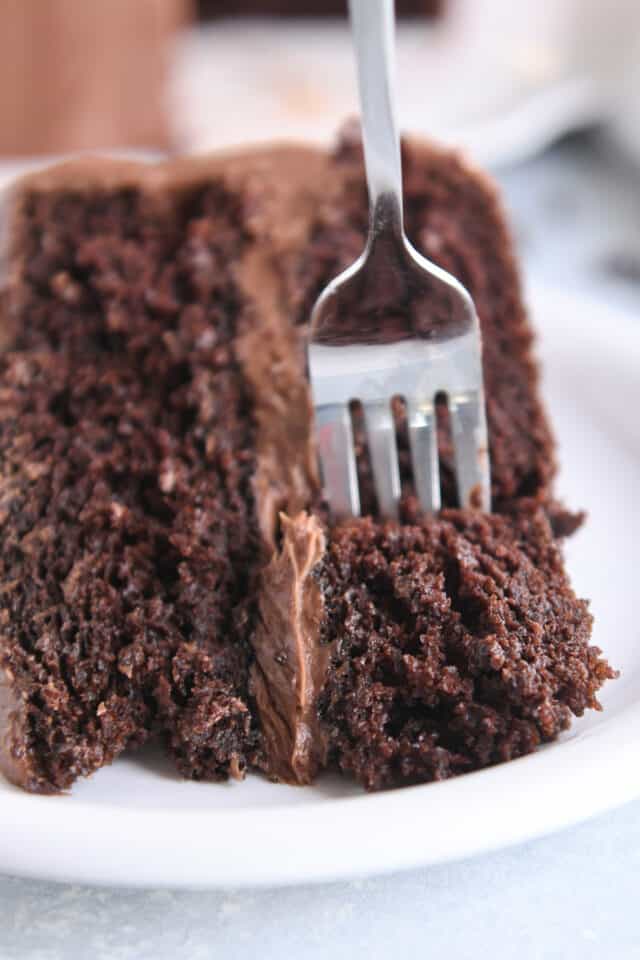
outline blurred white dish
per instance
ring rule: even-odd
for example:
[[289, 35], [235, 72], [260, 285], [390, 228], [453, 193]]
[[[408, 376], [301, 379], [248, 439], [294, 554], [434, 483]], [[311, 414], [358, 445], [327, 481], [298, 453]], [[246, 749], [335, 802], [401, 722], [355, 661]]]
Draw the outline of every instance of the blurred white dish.
[[560, 487], [569, 504], [590, 509], [590, 523], [568, 545], [569, 565], [577, 592], [592, 597], [596, 624], [594, 640], [623, 675], [607, 685], [601, 698], [606, 710], [583, 717], [561, 741], [522, 759], [450, 781], [368, 796], [342, 780], [326, 779], [311, 789], [270, 785], [254, 775], [241, 784], [198, 784], [179, 780], [159, 756], [149, 753], [121, 760], [75, 787], [70, 797], [31, 797], [0, 781], [0, 871], [8, 874], [111, 885], [221, 887], [309, 882], [387, 871], [459, 858], [552, 831], [640, 795], [640, 765], [634, 760], [640, 747], [640, 648], [636, 608], [637, 553], [640, 531], [637, 491], [640, 483], [640, 423], [631, 413], [640, 407], [640, 325], [600, 304], [540, 289], [532, 292], [533, 315], [541, 332], [546, 394], [560, 441], [563, 470]]
[[[552, 3], [505, 0], [448, 0], [442, 21], [401, 21], [398, 30], [398, 96], [402, 129], [463, 147], [479, 162], [495, 166], [527, 156], [567, 130], [606, 116], [622, 67], [633, 54], [630, 39], [640, 31], [640, 6], [632, 0], [556, 0]], [[185, 33], [174, 68], [172, 98], [177, 134], [187, 149], [200, 151], [245, 141], [290, 138], [330, 143], [344, 118], [357, 112], [353, 55], [346, 20], [257, 20], [216, 22]]]

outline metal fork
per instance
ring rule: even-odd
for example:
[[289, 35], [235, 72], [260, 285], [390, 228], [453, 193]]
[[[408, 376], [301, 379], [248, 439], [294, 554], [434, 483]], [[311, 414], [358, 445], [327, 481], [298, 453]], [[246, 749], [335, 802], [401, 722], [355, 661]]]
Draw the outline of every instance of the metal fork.
[[397, 518], [401, 489], [392, 399], [400, 395], [405, 400], [415, 488], [424, 511], [433, 512], [441, 507], [435, 404], [437, 394], [446, 394], [453, 440], [459, 504], [490, 510], [489, 462], [482, 373], [480, 328], [471, 295], [454, 277], [417, 253], [404, 234], [400, 145], [396, 126], [391, 72], [394, 38], [394, 0], [350, 0], [350, 14], [357, 60], [365, 161], [369, 198], [369, 232], [365, 250], [358, 260], [329, 284], [319, 296], [312, 311], [308, 358], [325, 495], [334, 517], [361, 514], [350, 406], [354, 399], [362, 403], [378, 507], [383, 517]]

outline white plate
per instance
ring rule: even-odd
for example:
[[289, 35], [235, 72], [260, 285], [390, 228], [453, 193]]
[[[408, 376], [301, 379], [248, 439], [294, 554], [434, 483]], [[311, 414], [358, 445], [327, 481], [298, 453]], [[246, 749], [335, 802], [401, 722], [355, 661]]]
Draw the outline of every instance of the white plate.
[[573, 823], [640, 794], [640, 642], [637, 612], [637, 545], [640, 541], [640, 512], [637, 508], [640, 468], [640, 325], [595, 303], [540, 289], [532, 297], [545, 371], [545, 390], [560, 440], [563, 465], [561, 489], [571, 506], [586, 506], [592, 514], [588, 525], [568, 546], [570, 567], [578, 592], [592, 598], [596, 621], [595, 640], [623, 675], [603, 690], [604, 712], [584, 716], [561, 741], [523, 759], [449, 781], [367, 796], [342, 781], [327, 779], [310, 789], [272, 785], [253, 775], [241, 784], [198, 784], [179, 780], [159, 756], [151, 752], [121, 760], [75, 787], [70, 796], [50, 798], [28, 796], [0, 780], [0, 872], [27, 876], [103, 884], [206, 887], [284, 884], [324, 880], [440, 862], [523, 840]]

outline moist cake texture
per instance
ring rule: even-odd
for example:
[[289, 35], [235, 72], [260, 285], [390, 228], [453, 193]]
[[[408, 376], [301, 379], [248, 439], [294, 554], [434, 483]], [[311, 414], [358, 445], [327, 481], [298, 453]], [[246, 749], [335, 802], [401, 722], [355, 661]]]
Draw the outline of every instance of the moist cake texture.
[[334, 646], [334, 663], [320, 701], [331, 754], [342, 771], [352, 772], [368, 789], [442, 778], [526, 754], [542, 742], [552, 740], [587, 708], [597, 708], [596, 692], [611, 672], [588, 642], [592, 623], [587, 604], [571, 591], [547, 517], [539, 508], [525, 504], [514, 516], [486, 516], [446, 510], [439, 519], [412, 526], [381, 526], [368, 520], [336, 529], [324, 562], [317, 574], [323, 597], [328, 598], [322, 638]]
[[[178, 707], [184, 702], [191, 732], [209, 743], [208, 775], [226, 772], [231, 762], [241, 769], [250, 740], [250, 715], [244, 696], [246, 647], [234, 641], [233, 610], [248, 588], [245, 580], [256, 543], [250, 486], [254, 428], [246, 415], [247, 397], [228, 343], [235, 335], [232, 311], [216, 306], [237, 296], [230, 276], [214, 269], [215, 258], [235, 258], [243, 241], [228, 200], [213, 188], [194, 198], [180, 237], [167, 229], [161, 215], [132, 190], [96, 191], [86, 196], [67, 190], [25, 195], [22, 217], [24, 272], [9, 296], [8, 313], [17, 323], [15, 336], [3, 356], [2, 462], [4, 666], [24, 700], [13, 717], [24, 726], [24, 766], [30, 788], [58, 790], [139, 740], [166, 717], [174, 719], [169, 741], [179, 766], [192, 772], [191, 746], [180, 736], [185, 720]], [[206, 216], [215, 207], [215, 238]]]
[[[397, 411], [403, 460], [403, 526], [365, 519], [331, 529], [321, 502], [303, 347], [310, 306], [322, 285], [361, 251], [366, 224], [366, 196], [359, 145], [347, 136], [334, 153], [292, 146], [147, 166], [109, 160], [72, 162], [29, 177], [15, 186], [6, 203], [5, 275], [0, 312], [0, 531], [1, 768], [10, 779], [33, 792], [61, 791], [131, 747], [158, 735], [183, 776], [199, 779], [239, 777], [252, 765], [279, 779], [308, 782], [329, 763], [371, 788], [442, 777], [524, 753], [568, 726], [570, 715], [597, 706], [596, 690], [612, 672], [589, 644], [590, 615], [568, 585], [555, 535], [576, 524], [553, 500], [554, 446], [537, 390], [537, 374], [511, 244], [493, 188], [452, 154], [417, 142], [404, 145], [407, 228], [417, 246], [464, 281], [475, 299], [482, 326], [496, 517], [457, 510], [445, 411], [441, 410], [444, 514], [433, 521], [420, 518], [413, 494], [401, 410]], [[366, 509], [375, 510], [364, 436], [359, 430], [359, 470]]]
[[450, 509], [411, 524], [375, 522], [371, 517], [343, 522], [331, 530], [326, 544], [319, 519], [304, 512], [285, 524], [282, 547], [263, 572], [253, 670], [270, 669], [272, 702], [263, 712], [268, 730], [277, 723], [277, 748], [270, 751], [268, 769], [280, 779], [308, 783], [326, 762], [355, 777], [368, 789], [440, 779], [526, 754], [569, 727], [572, 715], [581, 716], [587, 708], [600, 709], [595, 693], [614, 672], [589, 643], [592, 621], [587, 602], [576, 597], [564, 571], [561, 552], [546, 512], [531, 500], [523, 500], [512, 513], [500, 515]]

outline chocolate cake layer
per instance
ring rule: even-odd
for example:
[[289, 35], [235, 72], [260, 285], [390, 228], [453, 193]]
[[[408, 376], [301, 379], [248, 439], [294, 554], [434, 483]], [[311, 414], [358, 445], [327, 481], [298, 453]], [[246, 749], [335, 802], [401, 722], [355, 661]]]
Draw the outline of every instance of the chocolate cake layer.
[[[283, 757], [290, 758], [286, 779], [307, 783], [317, 771], [317, 755], [356, 777], [368, 789], [440, 779], [528, 753], [541, 743], [553, 739], [588, 708], [599, 708], [595, 692], [614, 673], [589, 641], [592, 619], [586, 602], [575, 597], [564, 571], [561, 553], [544, 511], [525, 500], [512, 516], [488, 516], [468, 511], [449, 511], [415, 525], [381, 524], [368, 518], [343, 524], [332, 531], [325, 551], [318, 552], [318, 520], [303, 513], [286, 526], [282, 553], [265, 572], [261, 610], [281, 672], [292, 672], [292, 653], [277, 620], [270, 623], [271, 609], [294, 605], [308, 612], [297, 639], [298, 661], [310, 677], [328, 659], [327, 679], [315, 694], [320, 726], [316, 752], [308, 748], [306, 765], [292, 740], [307, 742], [309, 697], [300, 696], [296, 713], [280, 695], [272, 712], [289, 717], [290, 742], [278, 752], [277, 773], [282, 776]], [[300, 557], [313, 557], [315, 564], [287, 577], [292, 550]], [[283, 685], [273, 682], [276, 693]]]
[[[540, 593], [557, 609], [547, 644], [569, 646], [544, 668], [539, 656], [531, 680], [546, 690], [555, 721], [531, 719], [534, 702], [504, 707], [492, 751], [470, 743], [457, 750], [435, 771], [433, 750], [421, 747], [426, 730], [411, 717], [391, 735], [403, 743], [383, 766], [374, 721], [378, 666], [369, 674], [373, 711], [369, 729], [352, 702], [362, 696], [354, 678], [362, 640], [348, 631], [340, 641], [337, 620], [346, 596], [361, 601], [358, 549], [396, 564], [392, 541], [412, 543], [418, 581], [458, 563], [454, 530], [483, 558], [515, 541], [512, 560], [526, 566], [525, 536], [513, 520], [480, 520], [462, 513], [435, 528], [398, 528], [397, 535], [369, 522], [296, 540], [299, 511], [321, 507], [309, 393], [304, 370], [304, 338], [311, 304], [320, 287], [361, 250], [366, 222], [366, 196], [358, 145], [348, 138], [334, 154], [291, 146], [150, 166], [82, 160], [33, 175], [16, 186], [7, 201], [6, 273], [1, 307], [0, 406], [0, 655], [4, 719], [0, 765], [10, 778], [31, 790], [58, 791], [152, 735], [160, 734], [183, 775], [198, 778], [238, 776], [254, 764], [281, 778], [307, 782], [327, 760], [353, 772], [369, 787], [438, 775], [497, 760], [561, 729], [572, 711], [591, 704], [607, 669], [586, 648], [589, 618], [561, 578], [559, 556], [541, 569], [531, 597], [522, 593], [521, 621]], [[415, 244], [467, 284], [477, 304], [483, 331], [495, 508], [511, 517], [523, 496], [535, 504], [538, 527], [557, 514], [552, 498], [553, 447], [537, 391], [537, 375], [508, 234], [492, 187], [451, 153], [412, 142], [404, 148], [408, 228]], [[558, 691], [572, 643], [586, 673], [581, 697]], [[419, 616], [436, 618], [453, 595], [450, 581], [435, 592], [427, 581]], [[452, 615], [434, 640], [446, 665], [455, 666]], [[364, 504], [375, 507], [362, 434], [359, 466]], [[406, 519], [417, 518], [406, 451], [403, 469]], [[487, 710], [483, 687], [471, 683], [457, 702]], [[455, 485], [450, 466], [442, 477], [445, 504], [455, 506]], [[465, 644], [484, 642], [484, 626], [468, 622]], [[412, 766], [398, 760], [415, 730]], [[443, 458], [450, 463], [444, 411], [440, 441]], [[512, 644], [507, 654], [515, 667], [521, 647]], [[464, 720], [459, 735], [471, 738], [471, 720]]]
[[[269, 297], [269, 277], [262, 277], [259, 211], [251, 237], [250, 177], [259, 173], [269, 182], [269, 155], [242, 173], [242, 191], [215, 168], [163, 171], [112, 163], [72, 164], [37, 176], [18, 189], [11, 204], [9, 274], [3, 302], [2, 407], [0, 411], [0, 500], [3, 546], [0, 564], [2, 635], [0, 650], [10, 722], [4, 736], [3, 768], [31, 790], [50, 791], [65, 787], [156, 730], [162, 731], [179, 769], [190, 777], [241, 775], [257, 742], [246, 690], [253, 571], [274, 536], [276, 510], [306, 504], [317, 482], [308, 444], [309, 406], [296, 343]], [[252, 285], [257, 285], [260, 303], [253, 302]]]

